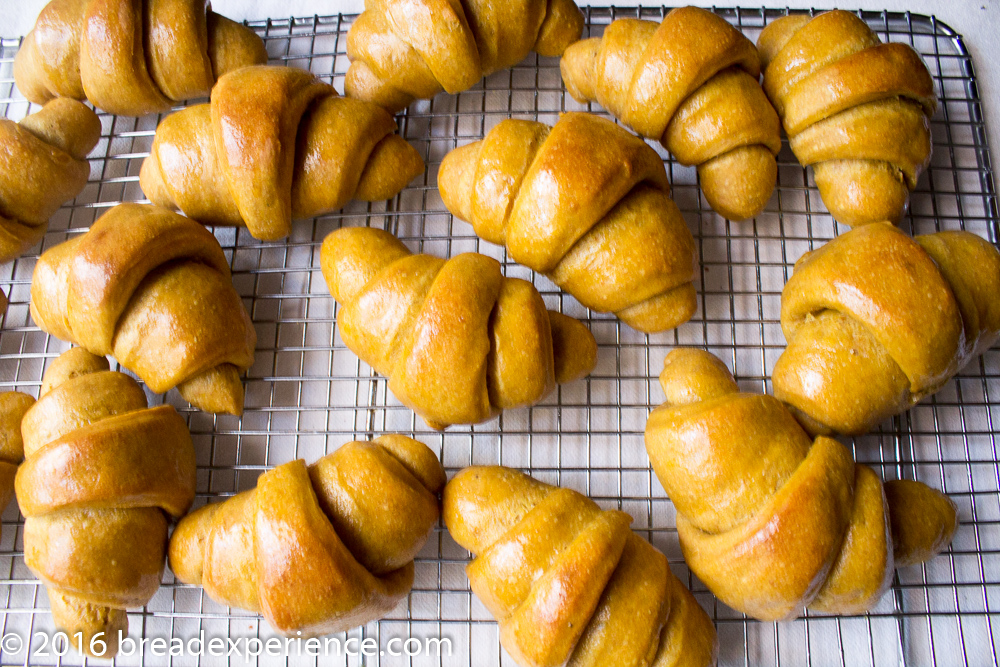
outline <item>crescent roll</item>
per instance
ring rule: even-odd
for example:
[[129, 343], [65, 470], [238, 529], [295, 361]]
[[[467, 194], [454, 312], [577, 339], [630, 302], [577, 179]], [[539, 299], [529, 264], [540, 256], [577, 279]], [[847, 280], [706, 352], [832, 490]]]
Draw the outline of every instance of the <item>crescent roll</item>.
[[597, 344], [589, 330], [580, 321], [547, 309], [538, 291], [528, 281], [503, 277], [498, 261], [477, 253], [464, 253], [446, 260], [424, 254], [413, 254], [390, 233], [368, 227], [339, 229], [326, 237], [321, 250], [322, 272], [332, 295], [339, 304], [336, 325], [345, 344], [376, 371], [388, 378], [388, 387], [402, 403], [414, 410], [433, 428], [442, 429], [453, 424], [475, 424], [491, 419], [506, 409], [536, 404], [558, 385], [587, 375], [596, 365]]
[[1000, 253], [990, 242], [965, 231], [948, 231], [912, 238], [888, 224], [875, 224], [853, 229], [799, 259], [781, 295], [781, 325], [788, 345], [774, 365], [772, 381], [775, 396], [789, 405], [811, 433], [865, 433], [884, 420], [905, 411], [938, 390], [966, 364], [992, 346], [1000, 336]]
[[783, 122], [793, 152], [802, 165], [811, 166], [823, 201], [835, 219], [850, 226], [887, 221], [897, 223], [905, 210], [909, 195], [931, 156], [930, 118], [938, 107], [933, 80], [919, 54], [906, 43], [883, 43], [858, 15], [838, 9], [811, 17], [807, 15], [782, 16], [765, 27], [757, 40], [764, 69], [763, 87]]
[[24, 460], [24, 449], [21, 428], [21, 423], [25, 414], [35, 402], [35, 398], [21, 392], [9, 391], [0, 393], [0, 513], [4, 510], [13, 498], [15, 493], [15, 477], [19, 464]]
[[129, 203], [117, 205], [97, 220], [88, 232], [47, 250], [39, 259], [32, 278], [30, 314], [41, 329], [63, 340], [73, 342], [98, 355], [113, 355], [121, 365], [137, 374], [153, 392], [162, 393], [176, 387], [184, 398], [203, 411], [242, 414], [244, 392], [240, 375], [253, 364], [256, 335], [254, 327], [231, 281], [229, 263], [216, 238], [199, 223], [156, 206]]
[[31, 101], [41, 105], [57, 96], [89, 101], [96, 107], [115, 114], [137, 116], [166, 111], [178, 102], [207, 95], [216, 79], [231, 70], [248, 65], [265, 63], [268, 57], [262, 40], [251, 30], [209, 10], [210, 0], [52, 0], [42, 9], [33, 29], [27, 34], [14, 60], [14, 76], [18, 89]]
[[655, 473], [676, 507], [678, 536], [685, 559], [691, 569], [719, 599], [736, 610], [767, 622], [798, 617], [804, 608], [834, 614], [860, 614], [874, 608], [889, 587], [894, 567], [927, 561], [949, 545], [957, 525], [956, 507], [945, 495], [920, 482], [906, 481], [882, 483], [871, 468], [855, 463], [845, 445], [821, 435], [813, 441], [783, 404], [771, 396], [740, 392], [731, 374], [718, 358], [698, 349], [680, 348], [669, 353], [659, 380], [668, 400], [649, 415], [644, 440]]
[[605, 28], [603, 36], [578, 42], [567, 49], [559, 66], [567, 89], [578, 102], [596, 101], [639, 134], [661, 142], [682, 165], [696, 165], [700, 184], [710, 207], [728, 219], [745, 220], [762, 212], [774, 189], [777, 176], [776, 155], [781, 147], [779, 118], [759, 85], [760, 59], [753, 44], [722, 17], [702, 8], [684, 7], [671, 10], [660, 23], [634, 19], [618, 19]]
[[299, 459], [262, 473], [255, 488], [221, 502], [206, 505], [182, 519], [170, 539], [169, 562], [179, 581], [203, 586], [208, 596], [221, 603], [262, 614], [274, 629], [283, 635], [309, 637], [345, 631], [385, 616], [411, 591], [414, 575], [414, 559], [430, 535], [439, 517], [438, 493], [445, 482], [444, 470], [432, 451], [421, 443], [400, 435], [385, 435], [371, 442], [350, 442], [308, 467]]
[[338, 96], [334, 88], [305, 71], [289, 67], [259, 66], [243, 68], [223, 76], [212, 90], [211, 103], [189, 107], [166, 118], [157, 128], [149, 157], [143, 162], [139, 185], [154, 204], [176, 208], [206, 224], [246, 226], [254, 238], [274, 241], [290, 234], [292, 220], [317, 216], [343, 207], [352, 198], [370, 201], [390, 199], [425, 168], [422, 160], [414, 148], [395, 132], [397, 124], [387, 112], [374, 104]]
[[85, 158], [98, 143], [102, 125], [94, 112], [83, 104], [72, 99], [53, 99], [37, 112], [29, 115], [17, 123], [0, 117], [0, 263], [16, 258], [41, 241], [48, 227], [49, 218], [67, 201], [77, 196], [85, 188], [91, 169]]
[[[75, 347], [57, 358], [45, 372], [39, 399], [25, 414], [21, 424], [25, 458], [16, 475], [16, 496], [24, 517], [24, 562], [47, 587], [54, 624], [93, 657], [112, 658], [118, 651], [118, 634], [127, 635], [127, 609], [145, 606], [159, 588], [163, 571], [169, 520], [184, 515], [194, 498], [196, 479], [195, 452], [186, 422], [170, 404], [148, 408], [144, 391], [130, 376], [110, 371], [108, 361]], [[82, 632], [79, 644], [73, 638]]]
[[506, 246], [513, 259], [545, 275], [587, 307], [602, 312], [613, 312], [630, 326], [647, 333], [669, 330], [692, 318], [697, 305], [693, 280], [696, 269], [694, 241], [678, 208], [669, 197], [669, 184], [661, 158], [646, 143], [610, 121], [589, 114], [566, 113], [553, 128], [534, 121], [504, 120], [494, 127], [483, 140], [457, 148], [446, 155], [439, 170], [438, 183], [444, 204], [453, 214], [472, 223], [477, 235], [488, 241]]
[[453, 539], [475, 556], [465, 569], [473, 592], [499, 622], [501, 644], [521, 667], [568, 665], [576, 667], [645, 667], [707, 667], [717, 664], [718, 646], [714, 625], [688, 590], [674, 576], [664, 555], [630, 529], [632, 518], [622, 511], [604, 510], [580, 493], [542, 483], [518, 471], [498, 466], [475, 466], [459, 472], [444, 488], [443, 519]]
[[572, 0], [510, 0], [506, 2], [485, 2], [481, 0], [366, 0], [364, 12], [356, 18], [347, 35], [347, 53], [352, 62], [346, 75], [345, 88], [348, 96], [379, 104], [394, 114], [416, 99], [430, 99], [443, 90], [453, 94], [469, 89], [485, 76], [517, 64], [532, 50], [543, 56], [560, 56], [568, 45], [579, 39], [583, 28], [583, 14]]

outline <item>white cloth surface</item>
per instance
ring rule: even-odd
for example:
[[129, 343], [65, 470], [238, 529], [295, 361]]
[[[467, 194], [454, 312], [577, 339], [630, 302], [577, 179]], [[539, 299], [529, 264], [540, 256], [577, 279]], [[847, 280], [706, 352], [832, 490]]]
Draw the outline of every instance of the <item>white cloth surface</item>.
[[[952, 0], [948, 2], [929, 0], [910, 0], [909, 2], [897, 0], [852, 0], [852, 4], [843, 5], [832, 0], [821, 1], [813, 0], [750, 0], [743, 5], [751, 8], [762, 6], [807, 8], [812, 5], [819, 9], [832, 7], [838, 5], [847, 9], [854, 9], [860, 7], [867, 9], [886, 9], [892, 11], [910, 11], [923, 14], [933, 14], [963, 35], [967, 48], [971, 51], [976, 69], [976, 75], [986, 115], [990, 145], [994, 151], [1000, 151], [1000, 63], [1000, 41], [996, 36], [1000, 23], [1000, 0], [979, 0], [972, 2], [965, 0]], [[363, 7], [363, 0], [213, 0], [214, 8], [221, 13], [236, 20], [252, 20], [270, 17], [277, 18], [292, 16], [309, 16], [315, 14], [334, 14], [338, 12], [351, 13], [360, 11]], [[980, 626], [971, 621], [961, 626], [955, 623], [953, 618], [938, 615], [934, 621], [934, 631], [930, 638], [940, 646], [948, 647], [939, 651], [939, 655], [949, 653], [954, 650], [955, 660], [942, 660], [942, 664], [956, 664], [964, 659], [958, 642], [966, 643], [967, 635], [957, 633], [969, 633], [968, 639], [969, 645], [982, 647], [992, 640], [992, 634], [986, 637], [986, 625]], [[33, 24], [38, 13], [48, 0], [0, 0], [0, 36], [13, 37], [25, 34]], [[757, 656], [761, 665], [768, 659], [770, 649], [766, 637], [771, 631], [769, 626], [752, 627], [744, 638], [739, 624], [731, 622], [719, 625], [723, 642], [735, 643], [741, 646], [748, 645], [747, 654], [751, 656], [751, 663]], [[978, 608], [975, 600], [970, 600], [973, 595], [978, 593], [979, 589], [971, 586], [957, 586], [953, 589], [949, 583], [952, 577], [957, 580], [975, 581], [982, 575], [975, 572], [961, 571], [957, 574], [945, 575], [941, 581], [946, 582], [937, 589], [928, 589], [928, 596], [940, 601], [942, 595], [950, 595], [953, 590], [960, 591], [963, 595], [962, 608]], [[877, 617], [874, 622], [860, 628], [850, 625], [851, 621], [847, 621], [847, 640], [855, 642], [867, 633], [879, 636], [882, 641], [878, 644], [882, 648], [895, 637], [896, 621], [890, 617]], [[765, 239], [759, 249], [754, 245], [756, 236], [750, 236], [740, 231], [732, 238], [733, 248], [729, 251], [738, 257], [754, 256], [745, 253], [761, 252], [764, 258], [772, 263], [788, 259], [782, 254], [778, 255], [771, 250], [778, 244], [770, 243]], [[791, 652], [781, 651], [782, 664], [797, 664], [797, 638], [807, 626], [802, 624], [790, 624], [782, 630], [784, 645]], [[811, 641], [816, 640], [816, 645], [808, 644], [813, 650], [812, 657], [818, 664], [828, 664], [826, 657], [835, 662], [845, 649], [841, 644], [839, 652], [835, 644], [830, 650], [829, 656], [824, 656], [824, 652], [830, 646], [819, 642], [817, 638], [828, 636], [814, 625], [810, 633]], [[916, 662], [927, 663], [920, 658], [924, 643], [919, 612], [914, 614], [913, 626], [908, 626], [910, 640], [915, 648], [911, 658]], [[587, 422], [583, 428], [592, 428], [600, 432], [609, 432], [615, 427], [613, 422], [609, 421], [605, 423], [601, 419], [609, 420], [614, 411], [597, 409], [595, 413], [595, 423]], [[867, 664], [868, 650], [861, 644], [847, 643], [851, 654], [847, 660], [848, 664]], [[981, 436], [972, 442], [981, 448], [970, 454], [970, 458], [981, 459], [991, 455], [990, 438]], [[744, 272], [729, 280], [737, 280], [737, 288], [743, 296], [761, 288], [752, 284], [744, 285], [738, 281], [752, 278], [753, 274]], [[637, 405], [643, 400], [641, 383], [622, 382], [627, 390], [641, 392], [625, 401]], [[920, 592], [915, 585], [920, 583], [919, 572], [909, 574], [907, 595], [919, 596]], [[290, 442], [287, 436], [274, 435], [273, 440], [275, 451]], [[353, 420], [355, 413], [351, 410], [335, 411], [333, 419], [343, 418]], [[571, 418], [568, 414], [560, 425], [570, 432], [581, 429], [570, 422]], [[780, 272], [770, 271], [764, 274], [766, 280], [780, 280]], [[776, 285], [765, 283], [764, 290], [774, 295], [782, 283]], [[599, 458], [603, 441], [599, 435], [595, 440], [594, 450]], [[289, 275], [307, 275], [307, 270], [302, 266], [297, 266]], [[967, 568], [976, 565], [967, 555], [959, 564]], [[987, 581], [996, 582], [996, 574], [994, 570], [987, 570]], [[659, 525], [673, 522], [672, 517], [668, 520], [657, 514], [656, 519]], [[621, 6], [635, 5], [635, 1], [617, 0], [614, 4]], [[715, 231], [708, 235], [710, 239], [719, 241], [718, 227], [710, 228]], [[891, 659], [880, 653], [879, 664], [892, 664]], [[290, 303], [300, 303], [294, 300], [298, 298], [293, 287], [288, 297]], [[969, 664], [976, 664], [982, 656], [968, 655]], [[515, 424], [513, 431], [517, 432], [517, 422], [510, 421], [519, 417], [509, 416], [505, 425]], [[720, 316], [715, 312], [702, 316], [719, 318], [728, 316], [728, 310]], [[438, 229], [435, 224], [445, 224], [440, 221], [430, 220], [427, 224], [431, 225], [430, 230]], [[715, 3], [721, 7], [736, 3], [723, 0]], [[455, 579], [449, 586], [462, 586], [463, 579]], [[590, 440], [588, 439], [586, 464], [590, 463]], [[709, 2], [698, 0], [692, 4], [711, 6]], [[644, 454], [639, 443], [639, 461], [644, 461]], [[989, 547], [994, 532], [990, 532], [985, 544]], [[931, 411], [926, 407], [919, 415], [931, 415]], [[711, 225], [712, 214], [706, 214], [707, 225]], [[425, 594], [422, 604], [433, 604]], [[630, 419], [638, 419], [636, 410], [632, 410]], [[576, 419], [583, 419], [581, 411], [575, 411]], [[448, 139], [438, 139], [438, 146], [447, 143]], [[618, 428], [621, 429], [621, 410], [618, 414]], [[618, 442], [619, 460], [621, 457], [621, 438]], [[679, 558], [679, 551], [675, 550], [670, 557]], [[612, 4], [595, 0], [593, 4], [597, 5]], [[111, 189], [105, 189], [105, 197], [114, 197], [114, 194], [107, 194]], [[971, 422], [974, 428], [984, 429], [985, 425], [975, 426], [976, 422]], [[775, 651], [778, 643], [776, 631], [774, 632]], [[770, 334], [780, 340], [780, 331]], [[883, 603], [891, 609], [891, 601], [887, 600]], [[477, 643], [485, 635], [475, 635]], [[325, 288], [321, 286], [314, 288], [321, 293]], [[990, 568], [995, 561], [988, 561], [986, 567]], [[1000, 153], [994, 153], [994, 159], [1000, 159]], [[740, 335], [745, 335], [746, 329], [740, 329]], [[460, 661], [444, 662], [444, 664], [455, 664]], [[647, 368], [654, 368], [656, 364], [647, 364]], [[995, 609], [995, 602], [990, 604], [990, 609]], [[100, 162], [99, 170], [103, 169], [104, 162]], [[405, 424], [400, 426], [398, 430], [405, 430]], [[919, 610], [921, 602], [917, 602], [915, 607]], [[567, 436], [570, 443], [575, 436]], [[994, 518], [988, 515], [985, 520], [989, 521]], [[931, 621], [927, 620], [927, 628], [931, 627]], [[995, 589], [992, 585], [984, 590], [991, 590]], [[950, 197], [945, 193], [944, 198], [950, 201]], [[758, 268], [757, 277], [763, 275]], [[477, 613], [481, 612], [481, 607], [476, 607]], [[977, 183], [973, 191], [979, 191]], [[742, 368], [754, 368], [748, 364]], [[569, 445], [566, 451], [574, 451]], [[560, 449], [560, 461], [564, 460]], [[966, 530], [971, 533], [972, 529], [967, 526]], [[38, 616], [44, 620], [45, 613]], [[634, 361], [640, 357], [629, 357]], [[450, 437], [461, 437], [458, 433]], [[339, 426], [331, 425], [330, 428], [339, 428]], [[647, 6], [653, 6], [653, 3], [647, 2]], [[456, 451], [453, 444], [450, 451]], [[978, 631], [982, 636], [973, 635]], [[817, 225], [822, 216], [817, 217]], [[793, 249], [800, 245], [790, 245]], [[929, 438], [930, 443], [933, 444], [933, 438]], [[331, 424], [340, 424], [334, 420]], [[660, 503], [656, 507], [666, 506]], [[981, 560], [978, 567], [983, 567]], [[635, 425], [627, 427], [635, 429]], [[926, 437], [921, 443], [928, 441]], [[948, 562], [941, 558], [942, 563]], [[295, 450], [298, 456], [300, 450]], [[491, 642], [484, 642], [492, 646]], [[984, 452], [982, 455], [975, 452]], [[748, 351], [748, 355], [754, 354]], [[976, 534], [978, 539], [978, 528]], [[451, 628], [456, 626], [445, 626]]]

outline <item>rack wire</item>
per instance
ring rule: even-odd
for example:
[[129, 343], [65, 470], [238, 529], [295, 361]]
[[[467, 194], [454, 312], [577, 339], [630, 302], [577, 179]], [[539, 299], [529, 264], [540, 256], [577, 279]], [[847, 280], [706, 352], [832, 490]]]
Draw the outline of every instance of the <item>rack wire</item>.
[[[483, 137], [495, 123], [510, 116], [554, 123], [560, 112], [581, 109], [604, 114], [598, 105], [580, 106], [564, 92], [556, 59], [531, 55], [519, 66], [495, 74], [465, 93], [417, 103], [398, 117], [401, 133], [424, 155], [427, 172], [389, 202], [350, 205], [341, 212], [297, 223], [288, 242], [261, 243], [242, 230], [215, 228], [258, 333], [257, 361], [248, 373], [246, 411], [242, 419], [195, 412], [174, 393], [149, 398], [174, 404], [190, 424], [198, 455], [198, 505], [252, 487], [261, 471], [298, 457], [311, 461], [349, 441], [393, 431], [413, 435], [437, 451], [450, 474], [469, 464], [499, 463], [586, 493], [602, 505], [631, 513], [634, 527], [668, 555], [672, 567], [716, 622], [724, 665], [877, 665], [900, 664], [978, 665], [997, 664], [1000, 603], [1000, 475], [994, 419], [1000, 419], [1000, 349], [977, 358], [937, 395], [850, 445], [859, 461], [872, 465], [884, 479], [915, 478], [946, 491], [959, 507], [960, 525], [951, 550], [927, 564], [898, 571], [890, 594], [870, 613], [849, 618], [814, 614], [786, 623], [759, 623], [722, 605], [686, 569], [677, 543], [673, 507], [649, 469], [642, 439], [646, 416], [663, 398], [656, 379], [667, 351], [681, 344], [708, 348], [727, 362], [744, 390], [768, 391], [770, 371], [784, 344], [778, 320], [780, 292], [798, 256], [843, 232], [825, 211], [812, 178], [782, 145], [778, 187], [765, 212], [752, 222], [732, 223], [712, 212], [698, 190], [696, 170], [678, 165], [657, 145], [673, 185], [673, 194], [699, 245], [698, 314], [669, 334], [642, 335], [610, 316], [590, 312], [545, 279], [510, 261], [503, 249], [478, 240], [468, 224], [453, 218], [442, 205], [435, 179], [442, 156], [454, 147]], [[532, 280], [549, 306], [586, 321], [600, 344], [598, 366], [587, 379], [564, 386], [534, 408], [508, 411], [492, 422], [435, 433], [387, 392], [386, 382], [346, 349], [336, 330], [337, 309], [319, 274], [318, 247], [330, 230], [367, 224], [392, 230], [413, 250], [445, 256], [474, 249], [499, 259], [506, 274]], [[883, 40], [908, 42], [922, 54], [931, 72], [942, 104], [932, 120], [934, 159], [919, 183], [902, 227], [913, 234], [963, 228], [997, 242], [998, 210], [980, 100], [971, 58], [959, 34], [933, 17], [885, 12], [860, 12]], [[356, 657], [261, 656], [253, 664], [514, 665], [499, 645], [496, 624], [469, 590], [463, 568], [469, 556], [439, 526], [417, 559], [414, 592], [385, 619], [348, 633], [351, 638], [373, 638], [384, 655]], [[102, 114], [103, 137], [91, 157], [91, 179], [83, 193], [53, 217], [42, 251], [84, 230], [105, 210], [122, 201], [143, 200], [137, 177], [160, 117], [133, 119]], [[168, 570], [160, 590], [143, 610], [129, 615], [132, 636], [188, 639], [197, 635], [270, 638], [274, 633], [259, 617], [212, 602], [200, 588], [176, 583]], [[37, 252], [0, 267], [0, 285], [11, 295], [0, 333], [0, 388], [37, 394], [44, 365], [68, 346], [36, 329], [28, 314], [30, 280]], [[308, 69], [343, 91], [348, 15], [250, 22], [265, 39], [272, 61]], [[46, 594], [22, 562], [23, 521], [13, 503], [3, 514], [0, 554], [0, 616], [3, 634], [53, 633]], [[7, 118], [20, 119], [29, 108], [12, 87], [11, 64], [21, 40], [5, 38], [0, 45], [0, 107]], [[451, 641], [451, 656], [393, 657], [386, 654], [391, 638], [444, 637]], [[661, 20], [665, 7], [630, 9], [588, 8], [586, 34], [597, 36], [612, 19], [630, 16]], [[716, 9], [752, 39], [783, 10]], [[79, 664], [87, 661], [75, 653], [58, 656], [0, 651], [0, 664]], [[224, 664], [227, 658], [158, 657], [119, 656], [117, 664]]]

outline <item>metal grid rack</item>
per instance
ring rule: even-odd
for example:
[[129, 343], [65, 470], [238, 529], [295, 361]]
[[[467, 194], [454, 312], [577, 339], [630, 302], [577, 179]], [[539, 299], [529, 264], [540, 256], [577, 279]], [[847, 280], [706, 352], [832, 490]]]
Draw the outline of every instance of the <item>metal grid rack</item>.
[[[855, 617], [808, 616], [778, 625], [750, 620], [719, 603], [685, 568], [677, 543], [673, 507], [649, 469], [642, 438], [647, 413], [664, 398], [656, 382], [665, 354], [676, 345], [707, 347], [729, 363], [744, 390], [768, 391], [770, 371], [784, 344], [778, 320], [780, 291], [798, 256], [846, 230], [832, 222], [807, 171], [799, 166], [785, 144], [779, 157], [779, 185], [765, 212], [752, 222], [733, 224], [711, 211], [698, 191], [695, 170], [678, 165], [661, 149], [677, 201], [700, 247], [699, 310], [692, 321], [667, 334], [643, 336], [608, 315], [591, 313], [546, 280], [509, 261], [503, 250], [475, 238], [470, 226], [447, 213], [436, 190], [436, 170], [447, 150], [482, 137], [495, 123], [510, 116], [554, 123], [561, 111], [585, 108], [564, 93], [557, 60], [530, 55], [520, 66], [493, 75], [465, 93], [417, 103], [399, 117], [400, 131], [424, 155], [428, 172], [390, 202], [351, 204], [343, 212], [297, 223], [288, 242], [262, 243], [233, 228], [215, 229], [258, 333], [257, 361], [248, 374], [246, 411], [242, 419], [196, 413], [173, 392], [150, 400], [173, 402], [189, 421], [198, 454], [198, 505], [252, 487], [261, 471], [297, 457], [312, 461], [343, 443], [389, 431], [414, 435], [438, 452], [450, 474], [469, 464], [501, 463], [588, 494], [603, 506], [620, 508], [634, 516], [633, 527], [666, 553], [676, 574], [690, 586], [718, 626], [722, 664], [888, 665], [893, 664], [985, 665], [997, 663], [1000, 615], [1000, 478], [994, 419], [1000, 419], [1000, 349], [975, 360], [936, 396], [851, 444], [859, 461], [872, 465], [884, 479], [917, 478], [946, 491], [959, 507], [961, 524], [951, 550], [924, 566], [898, 571], [892, 590], [871, 613]], [[318, 271], [318, 248], [325, 235], [343, 224], [389, 228], [415, 250], [446, 256], [473, 249], [500, 259], [507, 274], [533, 280], [549, 306], [585, 320], [600, 343], [598, 366], [589, 378], [564, 386], [535, 408], [509, 411], [490, 423], [435, 433], [387, 393], [386, 382], [345, 347], [336, 330], [336, 308]], [[866, 11], [861, 15], [884, 40], [909, 42], [925, 57], [942, 103], [932, 122], [935, 151], [902, 226], [913, 234], [962, 227], [997, 242], [998, 210], [973, 64], [959, 34], [932, 17]], [[414, 592], [388, 618], [351, 632], [352, 637], [373, 637], [384, 650], [391, 637], [447, 636], [453, 645], [452, 657], [322, 659], [323, 664], [514, 665], [499, 646], [496, 624], [470, 593], [463, 569], [468, 556], [439, 526], [417, 560]], [[121, 201], [143, 200], [137, 177], [159, 118], [134, 119], [102, 115], [103, 136], [91, 159], [92, 177], [82, 195], [55, 214], [42, 250], [86, 229], [103, 211]], [[129, 615], [132, 634], [147, 637], [231, 636], [268, 638], [273, 632], [257, 616], [214, 603], [199, 588], [177, 584], [167, 571], [162, 588], [142, 612]], [[0, 331], [0, 388], [37, 393], [44, 365], [68, 346], [36, 329], [28, 315], [30, 278], [37, 254], [0, 267], [0, 284], [12, 297]], [[265, 39], [272, 61], [309, 69], [342, 91], [349, 15], [252, 22]], [[22, 561], [22, 521], [14, 503], [3, 515], [0, 549], [0, 614], [3, 632], [53, 632], [47, 597]], [[8, 118], [21, 118], [29, 108], [12, 87], [11, 64], [20, 40], [4, 39], [0, 53], [0, 108]], [[785, 12], [721, 8], [717, 11], [754, 40], [763, 25]], [[587, 34], [596, 35], [614, 18], [636, 15], [660, 21], [666, 9], [587, 9]], [[79, 664], [79, 655], [31, 657], [24, 651], [0, 653], [0, 664]], [[316, 657], [260, 658], [258, 664], [318, 664]], [[196, 664], [192, 658], [155, 658], [146, 654], [143, 664]], [[117, 658], [118, 664], [140, 664], [134, 656]], [[204, 664], [222, 664], [226, 658], [204, 658]]]

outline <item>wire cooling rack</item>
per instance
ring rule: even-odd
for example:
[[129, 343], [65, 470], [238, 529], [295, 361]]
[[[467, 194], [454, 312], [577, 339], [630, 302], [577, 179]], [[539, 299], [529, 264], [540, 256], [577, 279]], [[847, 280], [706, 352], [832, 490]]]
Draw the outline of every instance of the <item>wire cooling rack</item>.
[[[434, 181], [441, 159], [450, 149], [481, 137], [507, 116], [554, 123], [561, 111], [584, 109], [563, 91], [557, 60], [530, 55], [520, 66], [491, 76], [468, 92], [417, 103], [399, 117], [400, 131], [425, 157], [428, 172], [390, 202], [351, 205], [340, 213], [297, 223], [288, 242], [262, 243], [233, 228], [214, 230], [232, 263], [234, 281], [258, 329], [256, 363], [248, 373], [246, 411], [242, 419], [193, 412], [174, 392], [150, 400], [175, 403], [189, 421], [199, 458], [197, 505], [252, 487], [261, 471], [298, 457], [311, 461], [352, 439], [366, 439], [386, 431], [412, 434], [438, 452], [450, 474], [469, 464], [501, 463], [591, 495], [603, 506], [620, 508], [634, 516], [634, 527], [668, 555], [674, 570], [716, 622], [724, 665], [984, 665], [997, 663], [1000, 604], [1000, 481], [994, 418], [1000, 419], [1000, 350], [976, 359], [936, 396], [851, 444], [858, 459], [873, 466], [884, 479], [915, 478], [946, 491], [959, 507], [961, 523], [950, 551], [927, 564], [898, 571], [891, 591], [871, 613], [850, 618], [808, 614], [798, 621], [775, 624], [753, 621], [721, 604], [687, 571], [678, 548], [672, 505], [648, 467], [642, 436], [647, 415], [663, 398], [656, 379], [667, 351], [679, 345], [704, 346], [728, 362], [744, 390], [768, 391], [770, 371], [784, 344], [778, 320], [780, 292], [798, 256], [846, 230], [831, 222], [811, 178], [784, 145], [779, 158], [779, 185], [765, 212], [754, 221], [732, 224], [711, 211], [697, 189], [696, 173], [663, 155], [676, 199], [699, 245], [698, 314], [669, 334], [643, 336], [612, 317], [590, 312], [542, 278], [509, 261], [503, 250], [477, 239], [468, 224], [453, 219], [443, 206]], [[386, 382], [345, 347], [336, 330], [336, 308], [318, 270], [318, 248], [327, 233], [347, 224], [383, 227], [399, 235], [412, 249], [444, 256], [474, 250], [499, 258], [507, 274], [533, 280], [549, 306], [585, 320], [600, 343], [598, 366], [589, 378], [564, 386], [535, 408], [509, 411], [490, 423], [435, 433], [387, 393]], [[902, 228], [914, 234], [962, 227], [997, 242], [997, 204], [973, 64], [960, 36], [932, 17], [866, 11], [861, 15], [884, 40], [908, 42], [922, 54], [933, 76], [941, 104], [932, 122], [935, 149], [931, 166], [920, 181]], [[373, 638], [383, 652], [392, 638], [442, 637], [452, 641], [450, 657], [261, 657], [258, 664], [514, 665], [499, 645], [496, 624], [470, 592], [463, 569], [468, 557], [439, 526], [417, 560], [414, 592], [385, 619], [349, 633], [350, 638]], [[102, 115], [103, 136], [91, 159], [91, 179], [83, 193], [54, 216], [42, 250], [86, 229], [98, 215], [121, 201], [143, 200], [137, 178], [159, 118], [132, 119]], [[212, 602], [198, 587], [180, 585], [166, 572], [163, 586], [146, 608], [129, 616], [133, 637], [272, 637], [272, 630], [259, 617]], [[12, 297], [0, 331], [0, 388], [37, 394], [44, 365], [68, 346], [36, 329], [28, 314], [30, 280], [37, 253], [0, 267], [0, 284]], [[254, 22], [274, 62], [309, 69], [342, 91], [349, 15]], [[13, 502], [3, 515], [0, 552], [0, 615], [3, 633], [53, 633], [46, 594], [22, 562], [22, 521]], [[0, 56], [0, 111], [17, 120], [29, 107], [12, 88], [11, 64], [20, 40], [4, 39]], [[599, 34], [612, 19], [631, 16], [660, 20], [665, 9], [587, 9], [587, 34]], [[716, 11], [755, 40], [762, 26], [784, 12], [722, 9]], [[0, 664], [80, 664], [80, 655], [54, 656], [29, 656], [26, 650], [0, 652]], [[157, 657], [119, 656], [118, 664], [224, 664], [227, 658]]]

